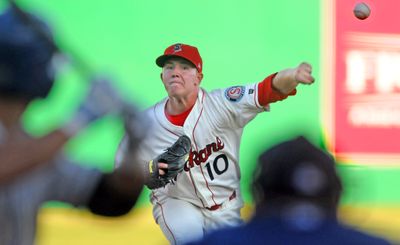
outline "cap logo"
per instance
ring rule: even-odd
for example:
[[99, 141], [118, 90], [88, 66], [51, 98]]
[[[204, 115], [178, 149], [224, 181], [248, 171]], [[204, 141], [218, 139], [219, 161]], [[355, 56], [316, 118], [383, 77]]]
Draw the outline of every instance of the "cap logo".
[[301, 194], [311, 196], [315, 195], [323, 189], [327, 185], [326, 181], [326, 177], [322, 171], [316, 167], [315, 167], [313, 163], [304, 162], [299, 164], [300, 166], [297, 168], [295, 170], [292, 177], [292, 183], [295, 189]]
[[174, 47], [174, 53], [181, 51], [182, 51], [182, 49], [181, 44], [176, 44]]

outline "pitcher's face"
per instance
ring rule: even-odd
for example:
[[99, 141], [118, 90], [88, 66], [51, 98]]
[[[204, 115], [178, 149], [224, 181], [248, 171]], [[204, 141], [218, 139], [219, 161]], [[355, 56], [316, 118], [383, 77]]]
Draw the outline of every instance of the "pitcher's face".
[[166, 61], [164, 66], [162, 70], [161, 77], [162, 81], [169, 96], [177, 97], [181, 96], [185, 97], [190, 94], [194, 94], [197, 96], [198, 89], [203, 76], [203, 74], [198, 72], [195, 66], [190, 62], [181, 58], [175, 57]]

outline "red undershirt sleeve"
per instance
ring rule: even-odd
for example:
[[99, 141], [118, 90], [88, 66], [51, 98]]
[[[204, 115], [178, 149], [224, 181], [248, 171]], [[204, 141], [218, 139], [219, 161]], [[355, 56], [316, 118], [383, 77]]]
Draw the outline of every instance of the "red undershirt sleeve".
[[277, 73], [274, 73], [269, 76], [263, 80], [263, 81], [258, 84], [258, 101], [261, 106], [265, 106], [269, 104], [274, 102], [283, 100], [287, 98], [288, 96], [292, 96], [296, 94], [297, 90], [295, 89], [290, 93], [287, 95], [285, 95], [281, 93], [273, 87], [272, 82], [273, 78], [275, 77]]

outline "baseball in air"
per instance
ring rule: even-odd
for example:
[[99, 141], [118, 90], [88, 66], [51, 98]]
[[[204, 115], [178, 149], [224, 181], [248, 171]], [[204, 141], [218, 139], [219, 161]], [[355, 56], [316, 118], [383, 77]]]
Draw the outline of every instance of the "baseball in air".
[[358, 19], [363, 20], [369, 17], [370, 13], [371, 12], [369, 7], [366, 3], [362, 2], [356, 4], [353, 10], [354, 14]]

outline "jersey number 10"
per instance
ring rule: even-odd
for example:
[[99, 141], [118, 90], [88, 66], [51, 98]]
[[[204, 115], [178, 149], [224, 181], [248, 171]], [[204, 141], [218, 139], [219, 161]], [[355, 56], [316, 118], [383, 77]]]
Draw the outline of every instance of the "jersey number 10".
[[[214, 160], [211, 167], [211, 165], [209, 161], [205, 166], [209, 175], [211, 180], [215, 180], [213, 179], [215, 178], [213, 173], [214, 172], [218, 175], [220, 175], [227, 171], [228, 167], [228, 160], [226, 155], [224, 154], [219, 154]], [[222, 159], [224, 164], [223, 166], [219, 166], [218, 163], [219, 159]], [[220, 168], [221, 167], [223, 168]]]

